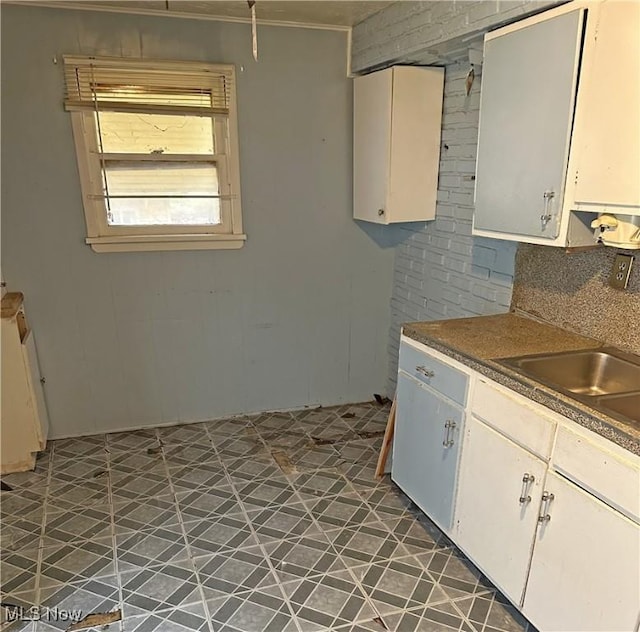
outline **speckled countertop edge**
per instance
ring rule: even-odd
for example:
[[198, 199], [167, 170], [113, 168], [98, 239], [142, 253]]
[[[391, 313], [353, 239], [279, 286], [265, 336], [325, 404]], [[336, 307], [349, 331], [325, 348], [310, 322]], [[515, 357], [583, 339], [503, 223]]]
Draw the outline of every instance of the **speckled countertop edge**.
[[458, 349], [412, 327], [415, 323], [406, 323], [403, 327], [403, 335], [436, 350], [504, 386], [562, 415], [633, 453], [640, 456], [640, 432], [630, 426], [544, 385], [500, 363], [495, 359], [482, 359], [469, 355]]

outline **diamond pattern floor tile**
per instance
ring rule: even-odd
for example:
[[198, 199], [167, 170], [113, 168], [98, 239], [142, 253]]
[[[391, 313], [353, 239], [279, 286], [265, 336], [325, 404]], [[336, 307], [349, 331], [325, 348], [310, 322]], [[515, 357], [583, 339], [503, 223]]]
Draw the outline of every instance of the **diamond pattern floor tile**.
[[161, 444], [165, 445], [182, 444], [209, 444], [209, 437], [206, 424], [202, 423], [191, 423], [186, 424], [164, 427], [158, 429], [158, 434]]
[[[94, 612], [107, 612], [117, 609], [119, 605], [118, 578], [114, 576], [108, 577], [92, 578], [84, 581], [71, 584], [54, 584], [41, 590], [41, 599], [40, 608], [52, 609], [56, 608], [61, 611], [75, 611], [81, 617]], [[69, 620], [48, 618], [47, 620], [37, 624], [36, 629], [49, 630], [57, 629], [66, 630], [69, 625]]]
[[125, 618], [122, 623], [122, 632], [209, 632], [208, 619], [203, 603], [194, 603], [177, 609], [165, 611], [158, 613], [129, 617]]
[[297, 491], [303, 500], [318, 498], [325, 498], [354, 492], [355, 490], [351, 487], [346, 478], [336, 471], [321, 471], [307, 472], [294, 475], [290, 478], [293, 486]]
[[108, 465], [107, 452], [90, 455], [82, 459], [73, 459], [65, 460], [60, 458], [56, 460], [56, 464], [51, 474], [51, 482], [55, 484], [68, 482], [77, 484], [81, 484], [86, 480], [101, 480], [108, 476]]
[[123, 532], [116, 535], [116, 541], [118, 566], [119, 572], [142, 568], [157, 566], [163, 564], [179, 562], [189, 559], [190, 555], [180, 525], [176, 524], [159, 527], [149, 530], [136, 532], [132, 531]]
[[[470, 622], [473, 627], [474, 632], [519, 632], [527, 628], [527, 622], [521, 614], [509, 603], [507, 599], [498, 593], [492, 592], [456, 600], [455, 605], [465, 616]], [[529, 629], [533, 629], [532, 625]]]
[[109, 484], [107, 478], [99, 478], [101, 479], [79, 480], [68, 482], [52, 483], [48, 489], [48, 496], [52, 501], [52, 505], [57, 510], [67, 509], [71, 511], [76, 511], [79, 506], [85, 507], [90, 506], [101, 506], [108, 505], [109, 501]]
[[45, 546], [57, 543], [67, 543], [103, 537], [112, 535], [113, 528], [111, 510], [110, 505], [97, 505], [85, 507], [77, 507], [71, 510], [47, 512], [45, 520], [43, 537]]
[[275, 587], [261, 589], [208, 600], [207, 605], [210, 612], [214, 632], [298, 632], [293, 615], [279, 588]]
[[351, 493], [329, 498], [323, 498], [305, 502], [306, 507], [321, 527], [325, 530], [355, 526], [370, 523], [379, 522], [377, 514], [373, 512], [369, 505], [356, 493]]
[[254, 458], [258, 457], [266, 458], [271, 455], [255, 431], [251, 434], [245, 434], [245, 436], [233, 436], [227, 437], [223, 440], [213, 442], [220, 457], [224, 462], [240, 458]]
[[0, 560], [0, 583], [3, 593], [10, 594], [35, 590], [38, 567], [39, 549], [34, 548], [8, 553], [3, 551]]
[[258, 479], [270, 479], [282, 477], [282, 470], [270, 456], [247, 459], [242, 457], [226, 460], [224, 464], [230, 478], [234, 485], [240, 485], [246, 482]]
[[129, 473], [114, 473], [111, 478], [111, 486], [114, 502], [117, 502], [139, 498], [162, 497], [166, 497], [170, 492], [169, 480], [164, 470], [156, 470], [152, 471], [144, 471]]
[[303, 504], [300, 503], [254, 510], [248, 512], [248, 518], [261, 543], [265, 544], [276, 540], [289, 539], [302, 536], [312, 537], [318, 534], [320, 530]]
[[232, 418], [216, 420], [205, 422], [208, 432], [215, 445], [217, 441], [222, 440], [226, 437], [241, 436], [254, 430], [253, 426], [247, 417], [242, 416]]
[[395, 518], [408, 517], [413, 518], [421, 513], [413, 502], [395, 485], [387, 487], [379, 487], [368, 492], [363, 492], [363, 496], [378, 516], [380, 520], [387, 520]]
[[384, 622], [390, 632], [473, 632], [472, 628], [451, 603], [445, 602], [432, 606], [418, 608], [388, 615], [384, 617]]
[[280, 581], [284, 582], [307, 577], [312, 577], [330, 572], [341, 571], [346, 568], [345, 564], [325, 537], [317, 535], [308, 537], [302, 537], [269, 543], [264, 546], [266, 552]]
[[114, 503], [114, 520], [116, 533], [132, 530], [137, 531], [151, 529], [161, 526], [168, 527], [179, 523], [178, 507], [173, 497], [168, 495], [163, 497], [149, 498], [137, 498]]
[[143, 453], [148, 450], [155, 452], [160, 445], [158, 439], [155, 429], [149, 429], [147, 430], [141, 430], [126, 432], [115, 433], [107, 435], [107, 449], [112, 454], [120, 452], [130, 452]]
[[91, 436], [57, 440], [53, 442], [54, 446], [54, 463], [56, 468], [62, 463], [88, 457], [93, 457], [104, 456], [106, 453], [106, 440], [104, 435]]
[[125, 618], [160, 612], [184, 607], [200, 601], [201, 596], [195, 571], [190, 561], [169, 563], [154, 567], [121, 572], [121, 579], [124, 610], [123, 614]]
[[448, 548], [419, 554], [415, 556], [417, 560], [438, 582], [449, 598], [456, 599], [486, 592], [494, 588], [486, 577], [460, 552], [454, 548]]
[[382, 523], [373, 523], [369, 524], [363, 524], [348, 528], [344, 528], [326, 532], [325, 535], [344, 561], [349, 567], [407, 557], [409, 553], [405, 547], [397, 540], [392, 532]]
[[258, 543], [249, 525], [242, 514], [216, 516], [193, 522], [186, 522], [184, 527], [189, 548], [193, 557], [206, 555], [223, 551], [256, 546]]
[[174, 467], [169, 467], [169, 474], [173, 487], [176, 492], [186, 491], [201, 488], [212, 488], [229, 484], [226, 469], [219, 460], [207, 462]]
[[269, 507], [300, 503], [302, 500], [283, 475], [277, 478], [267, 479], [260, 479], [236, 485], [236, 492], [242, 503], [247, 511]]
[[391, 530], [396, 538], [402, 543], [409, 553], [418, 554], [434, 550], [449, 547], [450, 541], [425, 515], [412, 518], [406, 517], [385, 521], [385, 525]]
[[202, 490], [196, 490], [189, 492], [183, 492], [176, 494], [181, 515], [184, 522], [196, 520], [208, 519], [216, 516], [237, 514], [243, 512], [243, 508], [231, 487], [221, 487], [219, 488]]
[[[282, 413], [264, 413], [215, 421], [55, 441], [37, 459], [35, 471], [2, 477], [14, 490], [0, 495], [2, 602], [92, 612], [123, 608], [124, 618], [112, 632], [537, 632], [387, 476], [379, 480], [373, 475], [390, 406], [365, 403]], [[0, 618], [0, 631], [53, 632], [66, 629], [70, 622], [50, 619], [4, 626]]]
[[112, 537], [72, 543], [61, 543], [51, 546], [47, 546], [42, 549], [42, 554], [40, 586], [70, 583], [106, 576], [113, 576], [116, 572]]
[[321, 575], [314, 578], [307, 578], [283, 584], [283, 588], [290, 602], [299, 623], [300, 628], [305, 631], [324, 630], [346, 624], [352, 624], [373, 619], [377, 614], [369, 601], [364, 594], [346, 571]]
[[208, 556], [196, 558], [195, 562], [199, 579], [203, 588], [206, 600], [219, 599], [230, 595], [269, 587], [277, 585], [277, 580], [270, 568], [267, 560], [259, 546], [222, 552]]
[[394, 612], [448, 601], [447, 595], [436, 583], [433, 577], [414, 559], [409, 557], [361, 567], [357, 567], [352, 570], [365, 592], [369, 597], [377, 610], [383, 617]]

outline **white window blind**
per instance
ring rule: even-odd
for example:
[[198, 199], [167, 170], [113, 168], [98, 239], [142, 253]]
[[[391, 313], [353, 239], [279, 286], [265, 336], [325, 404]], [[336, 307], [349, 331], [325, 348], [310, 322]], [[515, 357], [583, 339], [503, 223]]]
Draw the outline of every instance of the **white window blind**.
[[65, 108], [75, 116], [83, 116], [83, 138], [77, 149], [87, 152], [85, 169], [80, 170], [84, 178], [85, 208], [102, 216], [88, 220], [88, 225], [96, 225], [98, 234], [167, 233], [167, 227], [178, 233], [236, 233], [239, 223], [239, 202], [233, 207], [239, 186], [236, 175], [235, 192], [231, 181], [237, 173], [237, 154], [230, 173], [228, 162], [230, 146], [237, 146], [237, 139], [231, 139], [229, 122], [235, 103], [234, 70], [232, 66], [204, 64], [196, 62], [160, 62], [124, 59], [65, 56]]
[[201, 116], [228, 115], [233, 87], [233, 68], [229, 67], [193, 63], [151, 62], [105, 58], [83, 58], [64, 56], [66, 89], [65, 106], [68, 111], [87, 110], [171, 113]]

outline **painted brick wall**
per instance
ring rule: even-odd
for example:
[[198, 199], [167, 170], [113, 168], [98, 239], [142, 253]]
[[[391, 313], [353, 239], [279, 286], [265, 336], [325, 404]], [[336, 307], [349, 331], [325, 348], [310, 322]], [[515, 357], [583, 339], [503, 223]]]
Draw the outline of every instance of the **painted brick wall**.
[[394, 279], [391, 303], [391, 328], [389, 345], [390, 365], [389, 392], [394, 392], [401, 325], [406, 322], [499, 313], [508, 311], [511, 299], [516, 243], [472, 237], [471, 228], [479, 110], [480, 77], [476, 77], [470, 95], [466, 97], [465, 82], [468, 65], [460, 63], [446, 66], [441, 157], [436, 221], [419, 224], [405, 224], [396, 228], [400, 233], [395, 255]]
[[425, 63], [432, 63], [455, 42], [464, 46], [470, 35], [478, 34], [500, 24], [515, 20], [563, 2], [563, 0], [434, 0], [417, 2], [397, 2], [370, 17], [354, 27], [352, 35], [352, 68], [355, 73], [392, 61], [418, 59]]

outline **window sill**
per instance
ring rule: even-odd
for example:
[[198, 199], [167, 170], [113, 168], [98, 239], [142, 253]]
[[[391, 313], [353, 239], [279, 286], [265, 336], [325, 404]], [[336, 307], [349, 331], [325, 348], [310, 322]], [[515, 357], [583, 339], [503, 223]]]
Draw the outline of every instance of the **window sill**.
[[242, 248], [247, 238], [245, 234], [235, 234], [231, 235], [223, 234], [214, 235], [208, 234], [185, 234], [165, 235], [140, 235], [88, 237], [85, 242], [90, 245], [94, 251], [99, 253], [112, 252], [155, 251], [186, 250], [231, 249]]

